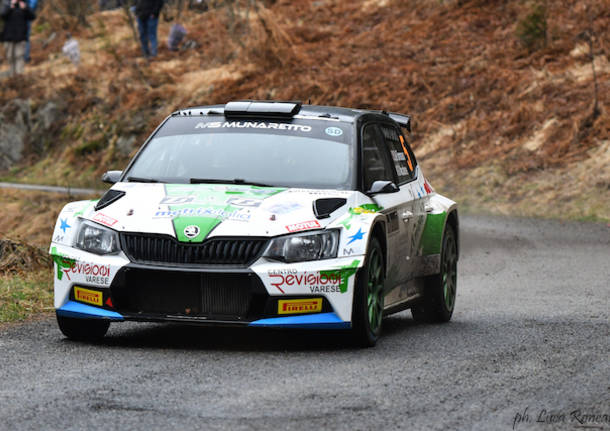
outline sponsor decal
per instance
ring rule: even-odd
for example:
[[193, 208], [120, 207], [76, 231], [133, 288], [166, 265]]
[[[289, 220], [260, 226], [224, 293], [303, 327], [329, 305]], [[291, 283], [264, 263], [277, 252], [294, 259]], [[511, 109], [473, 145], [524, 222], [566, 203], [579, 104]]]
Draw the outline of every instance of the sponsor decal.
[[343, 133], [342, 129], [337, 127], [329, 127], [325, 129], [325, 133], [330, 136], [337, 137], [342, 135]]
[[56, 247], [52, 247], [51, 251], [51, 255], [53, 260], [56, 265], [57, 271], [56, 275], [58, 280], [63, 280], [64, 270], [69, 269], [76, 261], [67, 257], [58, 252]]
[[84, 203], [79, 209], [79, 210], [74, 213], [74, 217], [80, 216], [84, 215], [85, 210], [86, 211], [88, 212], [99, 200], [99, 199], [95, 200], [91, 200]]
[[400, 142], [403, 150], [403, 152], [407, 160], [410, 172], [411, 171], [413, 171], [413, 165], [408, 152], [405, 145], [404, 139], [402, 135], [399, 135]]
[[61, 224], [60, 227], [60, 228], [63, 232], [65, 234], [67, 229], [68, 229], [72, 226], [67, 223], [67, 219], [60, 219]]
[[363, 232], [362, 233], [361, 228], [359, 228], [358, 232], [353, 235], [349, 236], [350, 241], [347, 243], [348, 245], [356, 241], [363, 239], [365, 233], [367, 232]]
[[219, 208], [211, 208], [200, 207], [196, 208], [184, 208], [172, 210], [172, 209], [156, 211], [154, 218], [166, 218], [189, 217], [206, 217], [226, 219], [238, 221], [249, 221], [251, 217], [250, 213], [240, 209], [229, 211]]
[[102, 213], [99, 213], [94, 216], [92, 220], [100, 223], [105, 225], [109, 227], [111, 227], [119, 221], [111, 217], [107, 216]]
[[357, 272], [360, 261], [355, 259], [351, 264], [343, 266], [336, 270], [320, 271], [320, 275], [329, 275], [338, 274], [340, 279], [339, 292], [343, 293], [347, 292], [349, 278]]
[[280, 215], [289, 213], [297, 210], [303, 207], [300, 203], [296, 202], [288, 202], [282, 203], [275, 204], [267, 209], [267, 211], [276, 214]]
[[350, 255], [354, 254], [355, 252], [353, 248], [344, 248], [343, 251], [343, 255], [349, 256]]
[[227, 199], [226, 203], [229, 205], [232, 205], [240, 207], [257, 207], [261, 205], [261, 200], [249, 199], [240, 198], [236, 197], [232, 197], [232, 198]]
[[320, 272], [309, 272], [305, 271], [300, 273], [295, 270], [277, 271], [270, 271], [269, 274], [271, 278], [271, 284], [283, 293], [285, 289], [295, 286], [309, 288], [312, 293], [336, 293], [340, 292], [341, 280], [341, 274], [337, 272], [329, 274], [323, 274]]
[[195, 129], [216, 129], [220, 128], [223, 129], [227, 128], [248, 129], [264, 129], [285, 130], [290, 131], [311, 132], [312, 127], [307, 125], [302, 125], [283, 123], [271, 123], [248, 121], [233, 121], [231, 122], [199, 122], [195, 127]]
[[[110, 285], [110, 265], [101, 265], [85, 262], [76, 261], [72, 260], [69, 264], [64, 263], [62, 269], [63, 272], [70, 281], [71, 279], [70, 275], [73, 274], [84, 275], [87, 283], [106, 286]], [[60, 281], [62, 278], [58, 276]]]
[[63, 242], [64, 240], [64, 236], [62, 235], [55, 235], [57, 236], [53, 237], [53, 242]]
[[373, 214], [378, 212], [383, 209], [382, 208], [376, 204], [363, 204], [359, 206], [354, 208], [350, 208], [350, 213], [355, 214]]
[[194, 238], [198, 236], [200, 232], [200, 228], [198, 226], [194, 225], [190, 225], [184, 228], [184, 234], [187, 238], [191, 239]]
[[316, 220], [310, 220], [312, 221], [303, 222], [289, 225], [285, 226], [289, 233], [290, 232], [297, 232], [311, 229], [320, 228], [322, 228], [321, 227], [320, 223]]
[[278, 300], [278, 314], [294, 314], [314, 312], [318, 312], [322, 311], [322, 298], [316, 298], [312, 299], [306, 299], [284, 300]]
[[354, 260], [351, 264], [335, 269], [316, 272], [299, 272], [295, 269], [283, 270], [273, 270], [268, 273], [271, 280], [271, 285], [277, 288], [280, 292], [285, 293], [284, 289], [289, 289], [294, 286], [299, 287], [305, 287], [309, 289], [311, 293], [346, 293], [348, 289], [348, 283], [351, 276], [355, 274], [358, 269], [359, 260]]
[[344, 220], [339, 223], [346, 228], [344, 229], [351, 230], [351, 224], [355, 215], [369, 214], [373, 214], [384, 209], [376, 204], [363, 204], [357, 207], [349, 209], [349, 213]]
[[158, 203], [161, 205], [178, 205], [192, 203], [194, 199], [194, 197], [190, 196], [166, 196]]
[[427, 181], [428, 180], [424, 180], [424, 185], [425, 191], [429, 194], [430, 192], [431, 194], [433, 190]]
[[101, 306], [103, 305], [103, 296], [102, 292], [96, 291], [91, 290], [75, 286], [74, 289], [75, 299], [78, 301], [83, 302], [94, 305]]
[[350, 196], [353, 192], [349, 191], [335, 190], [315, 190], [299, 188], [294, 188], [287, 190], [287, 193], [304, 193], [313, 196], [320, 196], [341, 197], [346, 197]]
[[394, 160], [394, 165], [399, 176], [409, 176], [410, 172], [409, 171], [405, 166], [404, 163], [406, 159], [405, 154], [394, 150], [391, 151], [393, 162]]

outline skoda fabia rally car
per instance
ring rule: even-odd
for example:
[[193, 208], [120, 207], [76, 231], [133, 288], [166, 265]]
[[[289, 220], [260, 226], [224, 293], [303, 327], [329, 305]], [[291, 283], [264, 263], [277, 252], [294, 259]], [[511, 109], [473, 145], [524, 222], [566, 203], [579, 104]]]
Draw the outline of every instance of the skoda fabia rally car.
[[410, 118], [404, 115], [375, 111], [305, 105], [291, 102], [238, 101], [221, 105], [190, 108], [173, 113], [156, 129], [124, 171], [108, 171], [102, 179], [114, 185], [98, 200], [68, 203], [56, 222], [50, 252], [54, 260], [55, 304], [58, 323], [63, 334], [72, 339], [94, 339], [104, 336], [113, 321], [162, 321], [283, 328], [340, 329], [348, 331], [360, 345], [373, 346], [380, 335], [383, 316], [410, 308], [416, 321], [449, 321], [455, 305], [458, 252], [458, 216], [456, 203], [436, 193], [426, 179], [408, 143]]

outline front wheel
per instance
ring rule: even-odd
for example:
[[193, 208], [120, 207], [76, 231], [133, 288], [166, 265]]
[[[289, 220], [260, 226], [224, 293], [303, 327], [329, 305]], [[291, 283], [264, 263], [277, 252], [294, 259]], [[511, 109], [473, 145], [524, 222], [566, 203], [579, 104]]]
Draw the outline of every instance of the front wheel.
[[110, 325], [110, 321], [101, 319], [84, 319], [74, 318], [57, 315], [57, 319], [58, 325], [62, 333], [69, 339], [81, 341], [93, 341], [98, 340], [104, 337]]
[[424, 297], [422, 302], [411, 309], [413, 317], [417, 322], [446, 322], [450, 320], [455, 306], [457, 282], [457, 259], [458, 261], [456, 236], [452, 225], [447, 225], [443, 236], [441, 254], [441, 264], [440, 273], [426, 278], [424, 289]]
[[361, 270], [358, 276], [355, 284], [353, 313], [352, 318], [353, 325], [352, 334], [357, 345], [364, 347], [371, 347], [375, 345], [381, 332], [384, 302], [384, 292], [385, 274], [384, 261], [381, 247], [378, 239], [373, 237], [370, 243], [364, 266]]

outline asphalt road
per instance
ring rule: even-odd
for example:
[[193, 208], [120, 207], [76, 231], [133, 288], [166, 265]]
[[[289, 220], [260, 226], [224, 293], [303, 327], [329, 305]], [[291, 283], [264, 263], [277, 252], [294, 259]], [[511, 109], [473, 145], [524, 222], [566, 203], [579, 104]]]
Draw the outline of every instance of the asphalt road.
[[214, 330], [187, 326], [127, 323], [113, 325], [103, 344], [83, 344], [65, 340], [51, 319], [0, 329], [0, 429], [183, 429], [360, 429], [463, 429], [467, 430], [610, 429], [610, 370], [609, 341], [610, 227], [603, 225], [465, 216], [462, 221], [462, 253], [459, 269], [457, 308], [451, 323], [440, 325], [415, 324], [407, 311], [384, 320], [384, 336], [376, 348], [360, 350], [344, 344], [341, 335], [228, 329]]

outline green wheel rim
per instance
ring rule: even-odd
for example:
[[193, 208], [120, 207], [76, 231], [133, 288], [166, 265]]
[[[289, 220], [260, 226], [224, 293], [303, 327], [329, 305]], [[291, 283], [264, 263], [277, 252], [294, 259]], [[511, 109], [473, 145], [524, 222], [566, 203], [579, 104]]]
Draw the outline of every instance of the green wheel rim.
[[449, 235], [447, 238], [446, 246], [443, 250], [442, 269], [442, 279], [443, 293], [445, 305], [448, 311], [452, 311], [455, 305], [457, 278], [457, 253], [455, 240], [453, 235]]
[[383, 309], [383, 264], [381, 254], [377, 248], [373, 248], [369, 256], [368, 267], [367, 294], [367, 302], [369, 325], [372, 332], [377, 332], [381, 324]]

